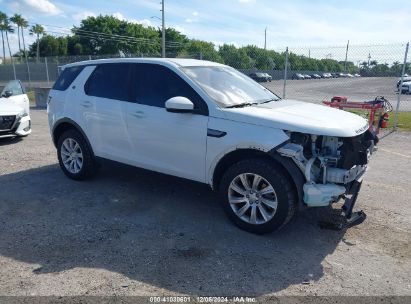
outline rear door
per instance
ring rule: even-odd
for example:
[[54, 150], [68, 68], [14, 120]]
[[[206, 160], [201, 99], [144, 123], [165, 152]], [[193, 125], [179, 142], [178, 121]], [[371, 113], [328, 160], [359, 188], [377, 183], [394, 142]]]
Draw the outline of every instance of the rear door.
[[79, 110], [87, 114], [82, 115], [87, 126], [87, 130], [91, 137], [94, 153], [99, 156], [114, 160], [128, 163], [132, 157], [130, 140], [128, 140], [127, 133], [126, 119], [124, 115], [124, 110], [125, 106], [130, 100], [130, 88], [129, 79], [131, 71], [129, 63], [109, 63], [98, 65], [88, 79], [84, 87], [85, 94], [79, 105]]
[[1, 93], [1, 96], [4, 97], [8, 94], [12, 94], [12, 95], [8, 97], [8, 100], [18, 105], [24, 109], [27, 114], [29, 114], [29, 107], [30, 109], [29, 101], [28, 97], [25, 92], [20, 81], [18, 80], [12, 80], [6, 85]]

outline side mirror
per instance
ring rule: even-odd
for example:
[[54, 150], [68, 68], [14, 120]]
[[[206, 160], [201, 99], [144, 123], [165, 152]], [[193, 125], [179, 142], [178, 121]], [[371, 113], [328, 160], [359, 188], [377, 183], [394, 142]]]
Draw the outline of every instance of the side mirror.
[[168, 112], [183, 113], [188, 113], [193, 111], [194, 109], [194, 105], [188, 98], [180, 96], [176, 96], [178, 97], [173, 97], [169, 99], [165, 102], [165, 107]]
[[13, 92], [9, 90], [8, 90], [4, 92], [2, 96], [6, 98], [7, 98], [13, 95]]

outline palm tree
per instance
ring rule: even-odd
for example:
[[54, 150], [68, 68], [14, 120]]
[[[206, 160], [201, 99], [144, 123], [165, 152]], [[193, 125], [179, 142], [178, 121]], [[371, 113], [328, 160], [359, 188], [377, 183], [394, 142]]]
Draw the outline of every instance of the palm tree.
[[10, 19], [10, 21], [14, 23], [17, 27], [18, 33], [18, 42], [20, 57], [22, 57], [21, 50], [20, 33], [20, 29], [27, 21], [19, 14], [14, 14]]
[[27, 55], [25, 45], [24, 32], [24, 28], [27, 28], [28, 26], [28, 21], [22, 17], [20, 21], [19, 19], [19, 25], [21, 29], [21, 34], [23, 45], [23, 49], [26, 60], [27, 62]]
[[[2, 38], [3, 55], [3, 64], [5, 64], [5, 49], [4, 38], [4, 34], [2, 29], [0, 29]], [[0, 28], [3, 24], [3, 23], [7, 21], [7, 15], [4, 13], [0, 11]]]
[[7, 43], [7, 44], [9, 51], [10, 59], [12, 63], [13, 67], [14, 75], [15, 80], [16, 78], [16, 73], [14, 63], [10, 46], [8, 37], [8, 33], [14, 33], [14, 30], [10, 24], [8, 19], [6, 17], [5, 21], [4, 19], [0, 25], [0, 29], [2, 32], [2, 36], [4, 31], [5, 34]]
[[39, 47], [40, 35], [42, 35], [45, 33], [44, 28], [44, 27], [38, 24], [32, 26], [30, 30], [30, 35], [35, 35], [37, 36], [37, 40], [36, 45], [37, 43], [36, 57], [36, 61], [38, 64], [39, 60]]
[[379, 63], [378, 62], [377, 60], [373, 60], [370, 62], [370, 66], [375, 66]]

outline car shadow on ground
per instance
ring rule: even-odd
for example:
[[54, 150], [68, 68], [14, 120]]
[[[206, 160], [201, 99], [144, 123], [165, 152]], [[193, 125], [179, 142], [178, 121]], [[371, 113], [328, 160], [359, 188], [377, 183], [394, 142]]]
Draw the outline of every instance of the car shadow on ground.
[[57, 164], [0, 176], [0, 255], [20, 261], [42, 265], [33, 267], [33, 275], [39, 276], [80, 267], [104, 269], [121, 274], [131, 279], [176, 292], [192, 295], [237, 295], [241, 294], [258, 296], [282, 290], [293, 284], [306, 284], [320, 279], [325, 271], [323, 264], [325, 257], [333, 252], [343, 236], [345, 232], [322, 230], [318, 227], [319, 214], [316, 210], [301, 213], [279, 232], [266, 235], [254, 235], [238, 229], [227, 220], [218, 202], [217, 196], [204, 185], [114, 163], [106, 163], [94, 179], [82, 182], [76, 182], [64, 177]]
[[22, 141], [22, 139], [23, 138], [15, 136], [17, 137], [10, 137], [0, 138], [0, 146], [4, 146], [9, 145], [16, 144]]

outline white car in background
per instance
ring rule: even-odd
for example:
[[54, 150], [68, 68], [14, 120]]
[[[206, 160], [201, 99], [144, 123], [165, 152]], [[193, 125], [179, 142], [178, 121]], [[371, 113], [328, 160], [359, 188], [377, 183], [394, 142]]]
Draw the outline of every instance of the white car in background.
[[[406, 74], [404, 75], [403, 79], [403, 85], [404, 85], [409, 82], [411, 82], [411, 77], [409, 76], [405, 76], [406, 75], [408, 74]], [[401, 78], [399, 78], [396, 84], [397, 88], [398, 90], [401, 83]]]
[[411, 81], [407, 82], [403, 82], [401, 89], [401, 94], [411, 94]]
[[18, 80], [11, 81], [5, 86], [0, 95], [0, 138], [7, 137], [26, 136], [31, 133], [31, 120], [29, 114], [29, 98], [25, 93], [20, 81]]

